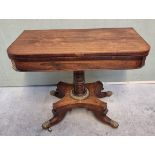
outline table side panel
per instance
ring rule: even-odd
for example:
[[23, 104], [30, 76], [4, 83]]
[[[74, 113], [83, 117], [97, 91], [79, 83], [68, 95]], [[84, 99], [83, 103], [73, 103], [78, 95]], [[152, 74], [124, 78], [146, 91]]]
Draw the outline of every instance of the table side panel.
[[118, 60], [87, 60], [69, 61], [24, 61], [12, 60], [13, 67], [15, 70], [22, 71], [61, 71], [59, 70], [68, 71], [76, 71], [81, 70], [100, 69], [112, 69], [117, 70], [130, 69], [134, 69], [142, 67], [144, 65], [146, 57], [140, 57], [137, 59]]

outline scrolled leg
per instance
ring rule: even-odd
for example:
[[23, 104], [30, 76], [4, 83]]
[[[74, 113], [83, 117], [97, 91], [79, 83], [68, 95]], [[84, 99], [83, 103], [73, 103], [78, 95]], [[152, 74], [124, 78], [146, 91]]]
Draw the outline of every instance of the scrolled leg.
[[49, 120], [43, 123], [42, 126], [43, 129], [48, 129], [48, 130], [53, 126], [56, 124], [57, 124], [61, 121], [62, 121], [65, 116], [67, 112], [68, 111], [65, 111], [58, 113], [54, 110], [53, 109], [53, 114], [54, 116]]
[[63, 82], [59, 82], [57, 85], [57, 86], [56, 90], [54, 90], [50, 91], [50, 95], [60, 98], [63, 98], [65, 95], [66, 85], [69, 85]]
[[118, 123], [107, 116], [106, 115], [103, 111], [103, 113], [99, 112], [93, 112], [96, 118], [100, 121], [114, 128], [116, 128], [120, 125]]

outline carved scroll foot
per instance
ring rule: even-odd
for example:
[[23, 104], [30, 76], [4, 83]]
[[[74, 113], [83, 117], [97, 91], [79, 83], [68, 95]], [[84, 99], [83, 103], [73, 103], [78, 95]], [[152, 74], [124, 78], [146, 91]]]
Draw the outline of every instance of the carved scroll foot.
[[63, 82], [59, 82], [57, 85], [57, 89], [55, 90], [50, 91], [50, 95], [60, 98], [63, 98], [65, 95], [65, 90], [66, 88], [65, 87], [69, 85]]
[[61, 92], [60, 94], [59, 91], [55, 90], [51, 90], [53, 91], [50, 91], [50, 95], [54, 96], [58, 98], [62, 98]]
[[95, 89], [95, 93], [96, 97], [101, 98], [105, 97], [109, 97], [113, 94], [112, 93], [111, 91], [103, 92], [101, 91], [104, 90], [103, 85], [101, 81], [98, 81], [94, 83], [95, 87], [94, 91]]
[[106, 91], [108, 92], [100, 92], [97, 96], [98, 98], [109, 97], [113, 94], [112, 93], [111, 91]]

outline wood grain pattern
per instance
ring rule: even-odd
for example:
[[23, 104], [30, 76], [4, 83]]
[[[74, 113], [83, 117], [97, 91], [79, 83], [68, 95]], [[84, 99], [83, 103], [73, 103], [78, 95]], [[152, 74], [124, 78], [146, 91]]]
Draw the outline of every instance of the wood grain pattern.
[[145, 59], [148, 54], [150, 47], [139, 35], [133, 28], [101, 28], [99, 29], [80, 29], [58, 30], [27, 30], [22, 33], [8, 49], [8, 54], [12, 61], [13, 68], [19, 71], [62, 71], [60, 70], [71, 71], [85, 70], [96, 69], [133, 69], [142, 67], [145, 63]]
[[41, 62], [37, 61], [22, 61], [12, 60], [13, 68], [18, 71], [62, 71], [60, 70], [67, 71], [75, 71], [86, 70], [90, 70], [95, 69], [93, 70], [102, 69], [110, 69], [117, 70], [130, 69], [134, 69], [142, 67], [144, 64], [143, 58], [140, 59], [130, 60], [92, 60], [86, 61], [88, 60], [74, 61], [45, 61]]
[[21, 56], [29, 57], [36, 57], [49, 56], [53, 57], [54, 56], [58, 57], [66, 56], [83, 57], [83, 55], [89, 56], [94, 55], [131, 55], [131, 54], [136, 55], [147, 55], [150, 47], [140, 36], [133, 28], [101, 28], [99, 29], [80, 29], [58, 30], [25, 30], [8, 49], [8, 55], [11, 57], [17, 58]]
[[137, 32], [132, 28], [106, 28], [102, 29], [92, 29], [60, 30], [30, 30], [24, 31], [8, 49], [7, 51], [13, 65], [13, 68], [20, 71], [53, 71], [57, 70], [74, 71], [74, 80], [73, 84], [67, 84], [62, 82], [58, 83], [56, 91], [54, 94], [57, 97], [62, 99], [53, 104], [53, 117], [42, 125], [43, 129], [48, 129], [52, 126], [60, 122], [65, 116], [68, 110], [70, 110], [73, 108], [80, 107], [85, 108], [92, 111], [96, 118], [112, 127], [116, 128], [118, 127], [118, 123], [112, 120], [106, 115], [107, 111], [107, 103], [99, 100], [98, 98], [109, 96], [113, 93], [109, 92], [102, 92], [103, 88], [103, 84], [99, 81], [92, 83], [85, 84], [84, 74], [83, 70], [94, 69], [133, 69], [142, 67], [144, 65], [146, 56], [148, 55], [150, 48], [149, 46]]
[[56, 92], [51, 95], [53, 95], [60, 98], [60, 100], [53, 104], [53, 108], [52, 113], [53, 111], [53, 117], [49, 120], [44, 123], [43, 122], [42, 128], [44, 129], [48, 129], [60, 122], [62, 121], [68, 111], [70, 111], [74, 108], [85, 108], [88, 110], [92, 111], [92, 112], [97, 119], [106, 124], [114, 128], [116, 128], [120, 125], [119, 124], [111, 119], [106, 115], [108, 111], [107, 107], [107, 103], [98, 99], [98, 97], [101, 98], [111, 96], [112, 93], [110, 94], [106, 92], [102, 92], [103, 88], [103, 84], [99, 81], [97, 81], [97, 82], [85, 84], [85, 86], [89, 91], [89, 96], [85, 99], [81, 100], [77, 100], [71, 97], [70, 92], [74, 89], [74, 85], [62, 82], [60, 82], [57, 84], [57, 88]]

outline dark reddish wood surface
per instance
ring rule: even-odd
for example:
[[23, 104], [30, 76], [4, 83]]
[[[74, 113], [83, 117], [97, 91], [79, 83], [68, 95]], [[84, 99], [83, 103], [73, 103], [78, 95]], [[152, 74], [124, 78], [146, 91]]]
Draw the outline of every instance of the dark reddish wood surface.
[[134, 69], [139, 68], [143, 66], [145, 62], [145, 57], [140, 57], [136, 59], [112, 60], [92, 60], [68, 61], [38, 61], [24, 61], [12, 60], [12, 64], [14, 69], [18, 71], [34, 71], [32, 72], [39, 71], [62, 71], [60, 70], [67, 71], [76, 71], [85, 70], [89, 70], [96, 69], [94, 70], [101, 69], [113, 69], [113, 70]]
[[133, 28], [101, 28], [99, 29], [80, 29], [58, 30], [25, 30], [8, 49], [8, 55], [16, 57], [23, 55], [31, 57], [31, 56], [35, 57], [48, 55], [53, 56], [73, 56], [77, 57], [85, 55], [87, 56], [90, 55], [130, 55], [131, 53], [135, 55], [148, 55], [149, 46], [139, 35]]
[[73, 84], [69, 84], [61, 82], [58, 83], [57, 88], [53, 95], [61, 99], [53, 105], [53, 117], [42, 125], [43, 129], [48, 129], [52, 126], [60, 122], [65, 116], [67, 112], [73, 108], [80, 107], [85, 108], [92, 111], [96, 118], [112, 127], [116, 128], [118, 127], [118, 123], [110, 119], [107, 115], [107, 103], [103, 102], [98, 99], [104, 97], [111, 96], [112, 92], [102, 92], [103, 88], [103, 84], [99, 81], [92, 83], [85, 84], [84, 74], [83, 70], [94, 69], [133, 69], [142, 67], [145, 63], [146, 56], [149, 54], [150, 47], [136, 31], [132, 28], [101, 28], [103, 29], [98, 29], [54, 30], [27, 30], [22, 33], [12, 44], [7, 51], [12, 62], [14, 70], [25, 71], [59, 71], [63, 70], [68, 71], [74, 71], [74, 77]]
[[112, 93], [110, 92], [102, 92], [103, 88], [102, 82], [98, 81], [94, 83], [89, 83], [84, 86], [89, 90], [89, 96], [85, 99], [81, 100], [77, 100], [73, 98], [70, 96], [70, 92], [74, 89], [74, 85], [61, 82], [58, 83], [56, 92], [55, 92], [51, 94], [61, 99], [57, 102], [53, 104], [53, 108], [52, 113], [53, 111], [53, 117], [42, 125], [43, 129], [48, 129], [60, 122], [62, 121], [68, 111], [70, 111], [74, 108], [85, 108], [88, 110], [92, 111], [95, 117], [100, 121], [106, 124], [112, 126], [110, 127], [117, 128], [119, 124], [111, 119], [106, 115], [108, 111], [107, 107], [107, 103], [98, 99], [99, 98], [108, 97], [106, 96], [111, 96]]
[[85, 79], [84, 72], [82, 71], [74, 71], [74, 75], [73, 86], [74, 86], [73, 93], [74, 94], [78, 96], [83, 96], [84, 95], [86, 91], [85, 84]]
[[58, 30], [27, 30], [22, 33], [12, 44], [8, 49], [8, 54], [12, 61], [13, 66], [16, 70], [23, 71], [41, 71], [70, 70], [76, 71], [76, 70], [99, 69], [132, 69], [141, 67], [144, 65], [145, 59], [148, 54], [150, 47], [136, 31], [132, 28], [101, 28], [99, 29], [80, 29]]

